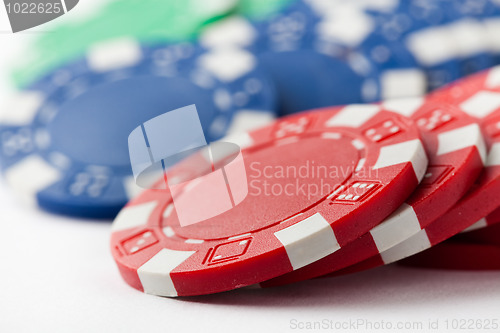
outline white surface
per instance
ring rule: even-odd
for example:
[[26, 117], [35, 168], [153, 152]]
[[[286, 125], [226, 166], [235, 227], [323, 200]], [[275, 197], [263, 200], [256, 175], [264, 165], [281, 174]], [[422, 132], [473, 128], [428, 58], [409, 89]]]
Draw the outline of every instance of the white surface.
[[[491, 319], [500, 317], [500, 272], [453, 272], [411, 269], [391, 266], [345, 277], [315, 280], [284, 287], [264, 290], [248, 289], [208, 296], [185, 299], [168, 299], [143, 294], [129, 287], [120, 277], [109, 251], [110, 223], [73, 219], [52, 215], [23, 206], [2, 182], [0, 188], [0, 221], [2, 228], [0, 235], [0, 332], [187, 332], [275, 332], [302, 331], [292, 327], [294, 319], [302, 322], [331, 320], [348, 325], [350, 321], [368, 320], [375, 324], [401, 321], [422, 323], [424, 329], [402, 331], [437, 332], [428, 328], [429, 320], [438, 320], [444, 331], [445, 319]], [[15, 35], [7, 33], [0, 34], [0, 104], [5, 101], [7, 86], [4, 81], [8, 62], [33, 34], [28, 32]], [[367, 326], [353, 327], [331, 331], [341, 332], [373, 332]], [[0, 30], [8, 30], [2, 4], [0, 12]], [[90, 0], [83, 0], [70, 14], [85, 6]]]

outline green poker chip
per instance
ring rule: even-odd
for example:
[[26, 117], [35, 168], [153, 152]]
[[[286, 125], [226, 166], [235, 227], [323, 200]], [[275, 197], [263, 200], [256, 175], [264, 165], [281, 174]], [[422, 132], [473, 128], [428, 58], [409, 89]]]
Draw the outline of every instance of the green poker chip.
[[295, 0], [240, 0], [238, 6], [238, 13], [251, 19], [256, 20], [262, 20], [278, 12], [294, 1]]
[[167, 1], [155, 0], [121, 0], [112, 2], [105, 6], [94, 16], [82, 22], [57, 26], [49, 33], [41, 35], [34, 41], [22, 62], [15, 65], [11, 75], [16, 86], [22, 88], [28, 86], [37, 79], [54, 69], [81, 55], [94, 43], [123, 36], [129, 36], [144, 42], [154, 42], [188, 40], [194, 37], [204, 25], [227, 15], [234, 11], [237, 4], [236, 0], [171, 0]]

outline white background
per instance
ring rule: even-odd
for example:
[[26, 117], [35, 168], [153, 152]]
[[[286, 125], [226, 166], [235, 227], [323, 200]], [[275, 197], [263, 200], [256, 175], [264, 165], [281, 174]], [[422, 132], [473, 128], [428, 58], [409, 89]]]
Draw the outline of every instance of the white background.
[[[439, 320], [440, 331], [445, 331], [446, 320], [463, 319], [479, 320], [500, 318], [500, 272], [466, 272], [423, 270], [391, 266], [340, 278], [319, 279], [273, 289], [246, 289], [214, 295], [184, 299], [161, 298], [143, 294], [129, 287], [120, 277], [109, 251], [110, 222], [81, 220], [52, 215], [22, 205], [4, 184], [0, 182], [0, 332], [144, 332], [148, 331], [165, 332], [212, 332], [216, 331], [245, 332], [265, 331], [270, 332], [301, 331], [294, 328], [295, 320], [300, 322], [330, 320], [347, 324], [365, 319], [376, 325], [389, 322], [421, 322], [423, 329], [406, 331], [437, 331], [428, 329], [429, 321]], [[41, 30], [50, 30], [50, 26], [36, 28], [24, 33], [11, 34], [3, 5], [0, 11], [0, 103], [4, 103], [10, 89], [7, 78], [10, 65], [25, 52], [27, 43]], [[82, 0], [72, 12], [58, 20], [70, 20], [75, 16], [90, 12], [100, 4], [89, 0]], [[357, 329], [353, 326], [331, 331], [344, 332], [350, 331], [365, 332], [375, 331], [361, 325]], [[468, 330], [450, 330], [463, 333]]]

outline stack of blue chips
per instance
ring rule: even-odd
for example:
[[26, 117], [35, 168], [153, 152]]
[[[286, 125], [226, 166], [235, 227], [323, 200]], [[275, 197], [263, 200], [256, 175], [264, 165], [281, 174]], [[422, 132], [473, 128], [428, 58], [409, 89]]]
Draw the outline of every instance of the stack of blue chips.
[[254, 124], [269, 121], [274, 115], [275, 95], [273, 86], [253, 55], [245, 50], [234, 48], [208, 50], [194, 43], [185, 43], [155, 46], [146, 46], [129, 39], [120, 39], [95, 46], [81, 59], [57, 70], [34, 84], [19, 96], [18, 102], [0, 123], [0, 135], [3, 145], [0, 155], [1, 167], [8, 183], [27, 199], [52, 212], [85, 217], [112, 218], [139, 189], [132, 176], [127, 144], [127, 138], [134, 128], [148, 120], [171, 110], [192, 104], [198, 105], [200, 121], [208, 142], [219, 139], [229, 131], [241, 131], [241, 125], [249, 125], [249, 117]]

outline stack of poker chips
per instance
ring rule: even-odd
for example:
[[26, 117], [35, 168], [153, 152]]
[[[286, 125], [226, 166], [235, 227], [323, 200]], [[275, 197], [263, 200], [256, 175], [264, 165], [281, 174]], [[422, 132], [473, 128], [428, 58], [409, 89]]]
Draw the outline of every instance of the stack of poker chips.
[[[143, 14], [137, 24], [128, 24], [138, 9], [136, 0], [109, 3], [95, 15], [75, 25], [64, 25], [35, 41], [29, 56], [12, 73], [20, 92], [0, 115], [0, 166], [8, 184], [26, 201], [50, 212], [86, 218], [113, 219], [111, 249], [123, 279], [133, 287], [147, 293], [164, 296], [186, 296], [214, 293], [252, 285], [270, 287], [322, 276], [345, 274], [399, 261], [421, 267], [469, 269], [498, 269], [498, 207], [500, 92], [499, 56], [500, 7], [495, 1], [366, 1], [362, 0], [184, 1], [141, 3]], [[198, 151], [169, 169], [168, 176], [176, 178], [176, 188], [140, 189], [130, 166], [128, 136], [163, 114], [195, 103], [206, 143], [223, 141], [239, 147], [242, 172], [234, 169], [235, 164], [218, 162], [210, 149]], [[169, 124], [155, 141], [146, 140], [143, 145], [152, 153], [174, 144], [175, 124]], [[226, 188], [208, 186], [200, 176], [217, 172]], [[186, 211], [196, 216], [196, 223], [182, 224]], [[235, 182], [246, 189], [233, 198]], [[227, 163], [228, 156], [217, 156]]]

